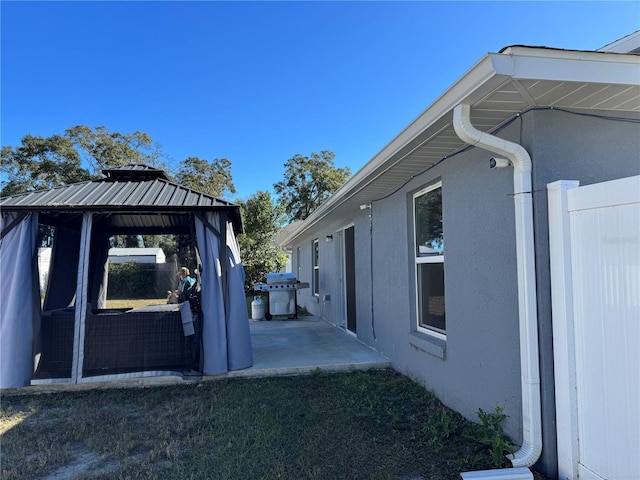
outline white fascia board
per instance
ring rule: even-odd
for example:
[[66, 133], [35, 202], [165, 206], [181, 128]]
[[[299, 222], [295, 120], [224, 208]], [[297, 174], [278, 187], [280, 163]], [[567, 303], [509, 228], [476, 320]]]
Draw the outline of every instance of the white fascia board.
[[511, 64], [507, 67], [508, 71], [500, 69], [502, 73], [508, 75], [517, 80], [544, 80], [583, 83], [595, 83], [615, 85], [640, 85], [640, 57], [636, 55], [610, 54], [599, 52], [564, 51], [520, 47], [511, 47], [501, 54], [511, 58]]

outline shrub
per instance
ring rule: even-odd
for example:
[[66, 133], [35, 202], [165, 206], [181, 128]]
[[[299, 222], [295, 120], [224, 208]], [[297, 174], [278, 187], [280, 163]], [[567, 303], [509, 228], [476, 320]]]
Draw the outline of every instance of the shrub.
[[176, 268], [174, 264], [164, 264], [134, 263], [130, 262], [124, 263], [113, 263], [109, 262], [108, 298], [115, 299], [126, 299], [137, 298], [144, 299], [161, 298], [166, 295], [166, 291], [175, 288], [175, 272]]

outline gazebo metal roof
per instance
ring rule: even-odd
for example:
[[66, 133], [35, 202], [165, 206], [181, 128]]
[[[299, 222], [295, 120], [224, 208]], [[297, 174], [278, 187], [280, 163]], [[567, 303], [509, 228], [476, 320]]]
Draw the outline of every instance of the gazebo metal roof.
[[103, 170], [105, 178], [98, 180], [77, 183], [59, 187], [0, 198], [0, 208], [7, 211], [30, 211], [39, 213], [40, 223], [51, 225], [80, 223], [83, 212], [102, 213], [100, 223], [116, 233], [174, 233], [188, 229], [190, 216], [184, 213], [215, 211], [225, 211], [233, 223], [236, 233], [242, 233], [242, 223], [239, 205], [231, 203], [201, 192], [183, 186], [171, 181], [165, 171], [143, 164], [133, 164]]

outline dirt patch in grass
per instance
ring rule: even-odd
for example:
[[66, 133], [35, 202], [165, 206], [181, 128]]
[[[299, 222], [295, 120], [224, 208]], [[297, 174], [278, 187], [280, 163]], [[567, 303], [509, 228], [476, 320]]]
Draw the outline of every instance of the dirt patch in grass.
[[491, 468], [491, 456], [486, 447], [470, 438], [473, 426], [459, 415], [443, 406], [436, 398], [416, 383], [390, 370], [258, 379], [234, 379], [148, 388], [103, 390], [3, 397], [0, 419], [2, 450], [1, 479], [17, 479], [112, 478], [177, 479], [327, 479], [458, 479], [461, 471]]
[[89, 451], [85, 445], [79, 444], [73, 447], [71, 454], [72, 458], [70, 462], [58, 468], [52, 473], [42, 477], [42, 480], [61, 480], [75, 478], [85, 474], [96, 475], [101, 475], [114, 473], [118, 467], [118, 462], [114, 460], [103, 459], [98, 455], [93, 452]]

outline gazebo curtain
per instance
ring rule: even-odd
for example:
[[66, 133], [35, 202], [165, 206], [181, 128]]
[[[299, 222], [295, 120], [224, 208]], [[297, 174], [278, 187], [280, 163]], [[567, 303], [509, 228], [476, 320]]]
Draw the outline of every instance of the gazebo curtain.
[[109, 248], [110, 248], [109, 239], [109, 234], [103, 231], [97, 231], [93, 230], [91, 237], [91, 252], [89, 262], [88, 298], [88, 302], [92, 308], [102, 309], [106, 308], [108, 282]]
[[0, 388], [22, 387], [29, 384], [33, 372], [34, 358], [39, 338], [40, 312], [40, 296], [37, 267], [38, 216], [34, 213], [21, 214], [14, 212], [2, 212], [0, 227], [1, 232], [0, 249], [0, 277], [2, 284], [2, 295], [0, 299]]
[[80, 230], [59, 226], [55, 228], [47, 288], [44, 303], [43, 310], [48, 311], [73, 306], [76, 293], [76, 282], [79, 260], [81, 234]]
[[229, 370], [236, 370], [249, 367], [253, 365], [252, 349], [246, 299], [244, 291], [245, 274], [240, 255], [240, 251], [231, 222], [227, 222], [226, 227], [227, 259], [227, 266], [226, 314], [227, 336], [228, 345], [232, 345], [227, 354]]
[[[202, 261], [201, 284], [202, 282], [201, 301], [203, 320], [202, 340], [203, 348], [203, 374], [208, 375], [225, 373], [230, 370], [236, 370], [250, 367], [253, 363], [250, 332], [244, 292], [244, 272], [239, 255], [239, 251], [231, 223], [221, 219], [219, 213], [209, 212], [195, 219], [198, 250]], [[227, 248], [221, 250], [222, 239], [226, 240]]]
[[74, 331], [74, 351], [72, 367], [72, 379], [76, 383], [82, 376], [84, 358], [85, 338], [85, 324], [87, 309], [89, 266], [89, 256], [91, 249], [91, 236], [93, 221], [93, 217], [91, 213], [83, 213], [83, 219], [80, 240], [79, 261], [76, 279], [75, 324]]

